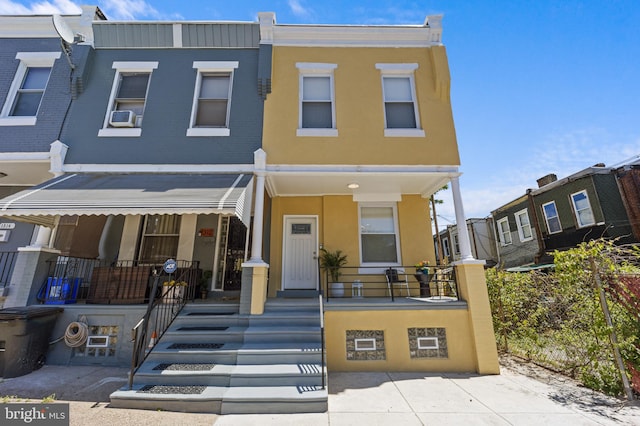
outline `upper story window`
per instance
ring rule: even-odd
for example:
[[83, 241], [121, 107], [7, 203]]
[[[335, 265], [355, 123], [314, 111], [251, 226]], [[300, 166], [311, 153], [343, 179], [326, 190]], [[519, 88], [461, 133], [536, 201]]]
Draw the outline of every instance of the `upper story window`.
[[230, 131], [229, 125], [234, 71], [240, 64], [236, 61], [221, 62], [217, 61], [195, 61], [193, 67], [197, 72], [192, 109], [189, 128], [187, 130], [187, 136], [230, 136]]
[[558, 233], [562, 231], [561, 225], [556, 206], [554, 201], [543, 204], [542, 207], [546, 222], [549, 234]]
[[299, 73], [299, 123], [296, 136], [338, 136], [335, 114], [334, 70], [338, 68], [336, 64], [319, 63], [296, 63]]
[[154, 69], [158, 68], [158, 62], [114, 62], [112, 67], [116, 70], [115, 76], [103, 126], [99, 131], [98, 136], [116, 137], [141, 136], [141, 129], [151, 75]]
[[498, 232], [500, 244], [504, 246], [512, 244], [511, 230], [509, 224], [508, 219], [509, 218], [505, 217], [497, 221]]
[[416, 94], [414, 72], [418, 67], [418, 63], [396, 64], [382, 64], [380, 63], [375, 66], [381, 73], [385, 123], [384, 136], [417, 137], [425, 137], [425, 132], [421, 129]]
[[529, 241], [533, 239], [532, 231], [527, 209], [524, 209], [515, 213], [515, 217], [520, 241], [523, 242]]
[[583, 190], [577, 193], [571, 194], [571, 198], [577, 222], [579, 228], [589, 226], [595, 224], [595, 220], [586, 191]]
[[360, 205], [359, 213], [361, 252], [361, 261], [364, 263], [385, 266], [398, 265], [400, 257], [399, 252], [399, 245], [396, 204], [391, 203], [370, 203]]
[[48, 82], [54, 62], [61, 56], [61, 52], [18, 52], [16, 57], [20, 62], [12, 83], [10, 87], [3, 107], [0, 113], [0, 125], [10, 126], [23, 125], [35, 125], [37, 116]]

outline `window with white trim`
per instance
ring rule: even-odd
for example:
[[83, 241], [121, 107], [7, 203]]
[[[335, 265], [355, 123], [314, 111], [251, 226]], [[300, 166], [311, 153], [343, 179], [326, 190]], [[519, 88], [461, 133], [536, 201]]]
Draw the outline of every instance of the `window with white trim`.
[[49, 79], [54, 62], [61, 56], [61, 52], [18, 52], [15, 57], [20, 61], [0, 114], [0, 125], [35, 125], [38, 113]]
[[374, 204], [361, 204], [359, 210], [359, 216], [361, 251], [361, 263], [371, 264], [385, 266], [397, 265], [400, 263], [397, 213], [396, 205], [391, 203]]
[[335, 110], [334, 71], [337, 67], [337, 64], [321, 63], [296, 63], [299, 73], [299, 122], [296, 136], [338, 136], [336, 125]]
[[529, 241], [533, 239], [532, 231], [527, 209], [524, 209], [515, 213], [515, 217], [519, 238], [521, 242]]
[[554, 201], [551, 201], [542, 205], [543, 212], [547, 226], [549, 234], [558, 233], [562, 231], [561, 225], [556, 206]]
[[175, 259], [177, 255], [180, 231], [181, 215], [145, 215], [144, 220], [139, 256], [140, 261], [156, 263], [162, 263], [170, 258]]
[[574, 211], [577, 222], [578, 227], [584, 227], [594, 225], [595, 221], [593, 213], [586, 190], [581, 191], [573, 194], [571, 194], [571, 198]]
[[414, 73], [418, 67], [418, 63], [394, 64], [384, 64], [380, 63], [375, 66], [381, 72], [382, 88], [385, 123], [384, 136], [417, 137], [424, 137], [425, 134], [421, 127], [416, 95]]
[[192, 109], [189, 128], [187, 130], [187, 136], [230, 136], [230, 131], [229, 125], [234, 71], [240, 64], [236, 61], [195, 61], [192, 67], [197, 70]]
[[511, 230], [509, 224], [508, 219], [509, 218], [505, 217], [497, 221], [499, 239], [501, 246], [504, 246], [512, 244]]
[[454, 250], [454, 254], [459, 255], [460, 253], [460, 248], [458, 234], [452, 234], [453, 246]]
[[114, 137], [123, 137], [140, 136], [149, 84], [153, 70], [158, 67], [158, 62], [114, 62], [112, 68], [116, 70], [115, 76], [103, 126], [99, 131], [98, 136]]
[[445, 257], [450, 257], [450, 253], [449, 242], [448, 238], [443, 238], [442, 240], [443, 252]]

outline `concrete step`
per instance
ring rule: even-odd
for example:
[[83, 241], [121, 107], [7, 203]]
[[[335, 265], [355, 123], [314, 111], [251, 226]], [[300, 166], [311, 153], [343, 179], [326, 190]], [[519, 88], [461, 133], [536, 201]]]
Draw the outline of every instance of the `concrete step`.
[[273, 342], [263, 343], [245, 343], [237, 351], [237, 357], [236, 361], [238, 365], [265, 365], [282, 363], [291, 364], [320, 364], [322, 360], [321, 346], [319, 341], [308, 341], [306, 342], [283, 342], [277, 343]]
[[162, 337], [162, 341], [169, 341], [173, 343], [178, 343], [199, 342], [204, 343], [213, 342], [217, 343], [238, 342], [242, 342], [246, 327], [236, 327], [238, 326], [229, 327], [224, 325], [220, 326], [215, 324], [198, 324], [194, 325], [190, 324], [180, 324], [172, 325]]
[[146, 362], [169, 363], [204, 363], [235, 364], [237, 360], [238, 349], [242, 347], [242, 342], [172, 342], [167, 341], [163, 338], [153, 349], [148, 356]]
[[326, 389], [322, 389], [321, 386], [281, 386], [277, 387], [234, 387], [225, 392], [222, 403], [221, 414], [269, 414], [326, 412], [328, 407], [328, 394]]
[[269, 299], [265, 305], [265, 312], [295, 310], [307, 310], [317, 312], [319, 312], [319, 302], [317, 298], [278, 298], [274, 299]]
[[249, 317], [249, 326], [289, 326], [293, 325], [298, 326], [315, 326], [319, 328], [320, 324], [320, 314], [318, 311], [308, 310], [295, 310], [280, 311], [277, 310], [267, 311], [262, 315], [257, 315]]
[[273, 343], [288, 342], [297, 343], [299, 342], [320, 341], [320, 328], [309, 326], [290, 326], [286, 327], [278, 326], [249, 326], [244, 332], [244, 343], [254, 343], [269, 342]]
[[291, 413], [325, 412], [327, 408], [328, 392], [319, 386], [240, 387], [200, 386], [189, 386], [135, 385], [131, 391], [125, 388], [112, 393], [110, 406], [114, 408], [125, 408], [174, 411], [181, 412], [196, 412], [222, 414], [262, 414]]
[[134, 385], [171, 385], [176, 386], [193, 385], [216, 386], [239, 386], [250, 387], [295, 385], [302, 386], [311, 386], [322, 385], [322, 368], [320, 364], [281, 364], [259, 365], [230, 365], [210, 363], [160, 363], [154, 362], [143, 365], [134, 377]]

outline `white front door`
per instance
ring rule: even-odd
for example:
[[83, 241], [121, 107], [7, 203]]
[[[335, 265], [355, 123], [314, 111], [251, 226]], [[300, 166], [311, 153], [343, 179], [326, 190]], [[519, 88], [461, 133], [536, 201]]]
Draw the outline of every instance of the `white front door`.
[[317, 221], [315, 217], [284, 217], [284, 226], [283, 263], [283, 279], [282, 288], [286, 290], [297, 289], [309, 289], [314, 290], [318, 288], [317, 240]]

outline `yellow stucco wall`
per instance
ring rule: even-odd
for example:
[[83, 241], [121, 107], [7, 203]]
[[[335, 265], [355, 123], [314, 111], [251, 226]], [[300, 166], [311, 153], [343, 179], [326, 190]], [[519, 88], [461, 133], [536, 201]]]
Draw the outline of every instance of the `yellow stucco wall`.
[[[285, 215], [305, 215], [318, 217], [318, 243], [328, 250], [341, 250], [348, 258], [348, 266], [360, 266], [360, 255], [358, 226], [358, 203], [350, 196], [321, 196], [316, 197], [274, 197], [272, 203], [271, 245], [269, 297], [274, 297], [281, 284], [282, 268], [283, 224]], [[426, 258], [435, 264], [435, 256], [430, 224], [428, 200], [416, 195], [402, 195], [402, 201], [397, 204], [400, 234], [401, 264], [410, 266]], [[415, 290], [411, 293], [417, 295], [417, 282], [409, 280]], [[415, 270], [408, 268], [407, 273], [412, 274]]]
[[[272, 91], [265, 103], [263, 138], [263, 148], [268, 154], [267, 161], [271, 164], [364, 164], [445, 165], [459, 165], [460, 163], [449, 97], [449, 72], [445, 48], [441, 46], [426, 48], [394, 48], [348, 47], [338, 48], [273, 46]], [[334, 72], [336, 126], [339, 133], [338, 137], [297, 137], [299, 110], [299, 71], [296, 67], [297, 62], [324, 63], [338, 64]], [[425, 131], [426, 137], [384, 137], [384, 114], [380, 71], [375, 67], [376, 63], [418, 63], [418, 68], [415, 72], [416, 91], [421, 126]]]
[[[326, 311], [325, 316], [325, 332], [327, 356], [327, 366], [330, 371], [422, 371], [445, 372], [476, 372], [475, 352], [469, 325], [469, 313], [465, 310], [405, 310], [383, 311], [369, 310], [371, 311]], [[347, 360], [346, 330], [380, 330], [384, 332], [386, 360]], [[448, 358], [414, 358], [410, 357], [408, 328], [445, 328], [448, 354]]]

